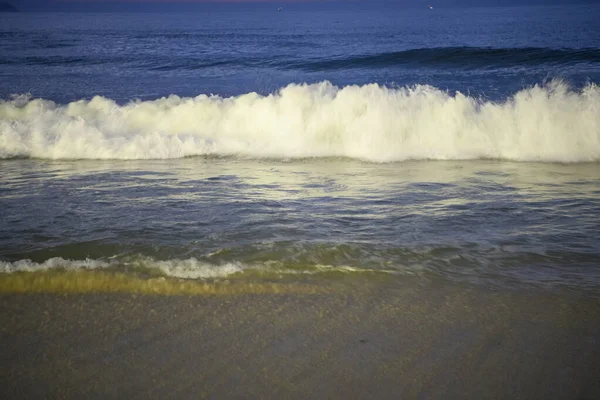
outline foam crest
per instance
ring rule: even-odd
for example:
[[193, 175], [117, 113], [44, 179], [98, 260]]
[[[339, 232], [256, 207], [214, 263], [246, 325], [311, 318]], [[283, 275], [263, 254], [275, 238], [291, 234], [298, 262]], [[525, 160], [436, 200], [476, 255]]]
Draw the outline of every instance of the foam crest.
[[87, 260], [66, 260], [59, 257], [51, 258], [41, 263], [34, 262], [28, 259], [15, 261], [15, 262], [0, 261], [0, 273], [31, 272], [54, 269], [76, 270], [85, 269], [101, 269], [110, 267], [111, 263], [99, 260], [85, 259]]
[[452, 160], [488, 158], [520, 161], [581, 162], [600, 161], [600, 88], [593, 83], [578, 91], [573, 91], [561, 81], [525, 89], [502, 102], [491, 102], [458, 93], [452, 94], [426, 85], [394, 89], [375, 85], [336, 87], [327, 81], [316, 84], [290, 85], [268, 96], [251, 93], [229, 98], [201, 95], [194, 98], [181, 98], [175, 95], [152, 101], [137, 101], [122, 106], [102, 96], [61, 105], [49, 101], [21, 96], [0, 103], [0, 158], [26, 157], [48, 159], [161, 159], [208, 155], [228, 155], [263, 158], [344, 157], [380, 162], [420, 159]]
[[104, 269], [112, 267], [131, 267], [139, 269], [153, 270], [158, 271], [162, 274], [170, 277], [190, 279], [197, 279], [216, 278], [228, 276], [242, 271], [241, 265], [233, 263], [229, 263], [221, 265], [214, 265], [202, 262], [194, 258], [182, 260], [176, 259], [163, 261], [157, 260], [147, 257], [139, 257], [131, 261], [125, 262], [113, 259], [108, 261], [88, 259], [84, 260], [70, 260], [59, 257], [55, 257], [40, 263], [34, 262], [30, 260], [21, 260], [13, 262], [4, 261], [0, 261], [0, 273], [31, 272], [41, 271], [55, 269], [60, 269], [69, 271], [87, 269]]

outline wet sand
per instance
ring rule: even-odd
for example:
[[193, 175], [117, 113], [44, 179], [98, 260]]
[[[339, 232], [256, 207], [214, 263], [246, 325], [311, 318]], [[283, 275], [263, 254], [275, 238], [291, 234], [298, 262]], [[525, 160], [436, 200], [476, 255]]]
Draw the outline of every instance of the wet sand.
[[275, 293], [196, 296], [165, 296], [118, 293], [96, 294], [4, 294], [0, 296], [0, 399], [55, 398], [75, 399], [90, 398], [164, 399], [230, 398], [303, 399], [312, 398], [447, 399], [600, 399], [600, 300], [573, 293], [497, 290], [430, 282], [424, 283], [381, 284], [358, 290], [356, 285], [339, 285], [329, 293]]

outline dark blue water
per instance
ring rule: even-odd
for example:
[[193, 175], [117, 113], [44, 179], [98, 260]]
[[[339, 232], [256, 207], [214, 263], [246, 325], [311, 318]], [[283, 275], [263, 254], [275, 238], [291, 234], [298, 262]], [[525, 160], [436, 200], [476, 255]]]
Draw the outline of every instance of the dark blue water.
[[598, 293], [600, 285], [600, 35], [599, 6], [552, 7], [287, 11], [117, 14], [0, 14], [0, 207], [0, 268], [4, 273], [52, 268], [110, 268], [122, 271], [156, 270], [169, 276], [206, 280], [229, 275], [298, 280], [333, 272], [344, 274], [377, 273], [400, 279], [409, 276], [499, 286], [575, 289]]
[[391, 8], [355, 10], [284, 11], [208, 11], [193, 13], [88, 14], [84, 13], [29, 13], [0, 15], [0, 97], [25, 93], [38, 97], [64, 102], [100, 95], [122, 102], [136, 98], [149, 99], [174, 94], [185, 96], [212, 93], [229, 96], [250, 92], [269, 93], [291, 83], [311, 83], [328, 80], [337, 85], [377, 83], [392, 86], [427, 84], [452, 91], [458, 90], [497, 99], [529, 86], [560, 77], [576, 87], [600, 80], [599, 6], [546, 7], [413, 9]]

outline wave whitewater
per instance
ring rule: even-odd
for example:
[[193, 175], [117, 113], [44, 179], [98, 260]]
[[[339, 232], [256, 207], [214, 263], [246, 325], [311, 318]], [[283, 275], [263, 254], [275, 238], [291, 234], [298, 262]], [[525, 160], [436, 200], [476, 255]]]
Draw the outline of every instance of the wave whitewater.
[[205, 279], [225, 277], [242, 271], [242, 267], [234, 263], [228, 263], [221, 265], [214, 265], [202, 262], [194, 258], [181, 260], [177, 259], [171, 260], [157, 260], [147, 257], [138, 257], [138, 259], [127, 262], [116, 260], [98, 260], [94, 259], [76, 260], [70, 260], [59, 257], [55, 257], [39, 263], [27, 259], [12, 262], [4, 261], [0, 261], [0, 273], [31, 272], [43, 271], [57, 269], [70, 271], [77, 270], [99, 270], [117, 267], [153, 271], [169, 277], [189, 279]]
[[184, 98], [174, 95], [152, 101], [136, 101], [123, 105], [99, 96], [62, 105], [46, 100], [20, 96], [0, 102], [0, 158], [81, 159], [164, 159], [211, 155], [268, 158], [346, 157], [377, 162], [389, 162], [415, 159], [448, 160], [491, 159], [548, 162], [600, 162], [600, 87], [592, 83], [577, 92], [564, 83], [555, 81], [547, 85], [523, 89], [502, 102], [494, 102], [460, 93], [453, 94], [430, 86], [417, 85], [412, 87], [390, 88], [373, 84], [358, 86], [337, 87], [328, 82], [313, 84], [292, 84], [268, 96], [251, 93], [228, 98], [212, 95]]
[[[399, 271], [385, 270], [372, 270], [342, 265], [343, 266], [324, 265], [320, 264], [306, 265], [302, 268], [286, 268], [283, 264], [275, 262], [260, 264], [246, 264], [235, 262], [216, 264], [204, 262], [193, 257], [186, 259], [157, 260], [151, 257], [143, 256], [139, 256], [127, 259], [95, 259], [73, 260], [60, 257], [54, 257], [41, 262], [35, 262], [29, 259], [14, 261], [0, 261], [0, 274], [9, 274], [23, 272], [36, 272], [54, 270], [72, 271], [87, 270], [102, 270], [113, 269], [117, 271], [137, 271], [174, 278], [197, 280], [224, 278], [233, 275], [248, 272], [256, 274], [301, 275], [308, 275], [322, 273], [362, 273], [370, 272], [381, 273], [395, 273]], [[405, 274], [412, 274], [414, 271], [405, 271]]]

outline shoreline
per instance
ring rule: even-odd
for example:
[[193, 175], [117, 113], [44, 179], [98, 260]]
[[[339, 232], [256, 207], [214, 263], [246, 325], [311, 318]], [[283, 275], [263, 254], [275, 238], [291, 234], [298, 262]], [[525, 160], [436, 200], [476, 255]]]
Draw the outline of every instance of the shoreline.
[[118, 293], [56, 294], [0, 294], [1, 356], [3, 360], [0, 397], [7, 398], [310, 398], [534, 398], [587, 399], [600, 398], [600, 300], [571, 294], [494, 290], [445, 282], [427, 283], [408, 280], [398, 283], [360, 286], [339, 284], [332, 290], [319, 293], [269, 292], [198, 296], [167, 296]]

